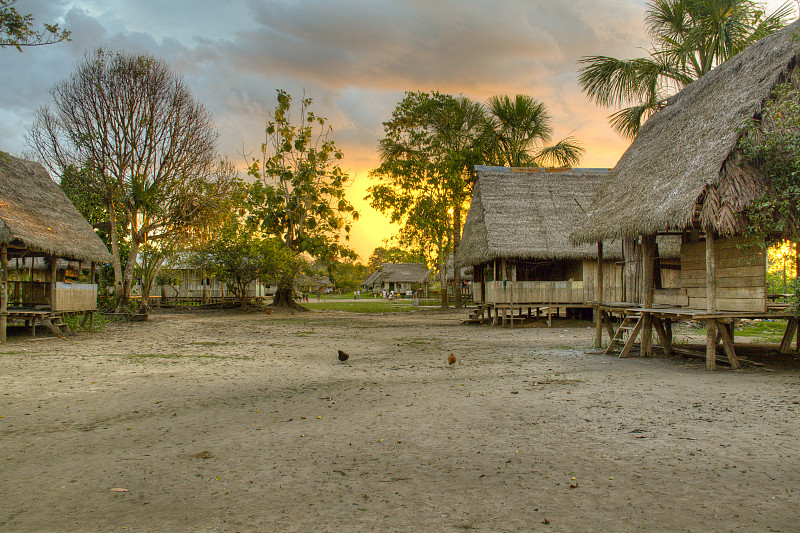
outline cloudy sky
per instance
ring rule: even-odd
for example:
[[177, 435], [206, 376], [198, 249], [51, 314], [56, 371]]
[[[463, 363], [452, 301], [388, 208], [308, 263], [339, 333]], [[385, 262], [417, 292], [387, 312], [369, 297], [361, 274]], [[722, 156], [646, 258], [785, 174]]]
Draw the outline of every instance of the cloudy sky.
[[[368, 171], [377, 165], [376, 145], [383, 133], [382, 125], [407, 90], [437, 90], [484, 101], [492, 95], [526, 93], [546, 103], [554, 118], [555, 140], [573, 134], [588, 148], [583, 167], [612, 167], [628, 144], [611, 131], [605, 119], [609, 112], [586, 101], [575, 80], [579, 57], [598, 54], [624, 58], [641, 56], [648, 45], [642, 25], [645, 0], [225, 0], [18, 0], [17, 10], [34, 15], [38, 21], [58, 22], [72, 32], [72, 42], [24, 50], [0, 49], [0, 149], [17, 155], [26, 149], [23, 136], [37, 107], [50, 104], [49, 87], [69, 75], [85, 51], [97, 48], [152, 54], [166, 59], [184, 77], [197, 99], [212, 111], [220, 134], [220, 151], [243, 166], [244, 156], [260, 146], [266, 114], [274, 108], [276, 88], [313, 97], [315, 112], [329, 118], [345, 157], [343, 165], [355, 178], [348, 195], [363, 215], [352, 234], [352, 245], [364, 259], [395, 230], [363, 201], [369, 183]], [[775, 0], [766, 3], [771, 11], [783, 2]]]

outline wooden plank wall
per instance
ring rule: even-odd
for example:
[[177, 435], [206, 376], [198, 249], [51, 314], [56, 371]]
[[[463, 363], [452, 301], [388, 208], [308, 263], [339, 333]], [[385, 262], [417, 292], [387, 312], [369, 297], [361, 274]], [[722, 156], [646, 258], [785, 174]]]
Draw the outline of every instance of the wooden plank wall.
[[75, 311], [92, 311], [97, 309], [97, 284], [85, 284], [57, 282], [56, 285], [55, 293], [51, 307], [52, 311], [70, 312]]
[[[623, 281], [624, 269], [624, 265], [614, 261], [603, 260], [603, 289], [605, 302], [619, 302], [624, 301]], [[584, 302], [595, 302], [599, 299], [596, 290], [596, 273], [597, 267], [596, 260], [583, 260], [583, 267], [584, 293]]]
[[[716, 241], [717, 255], [716, 283], [717, 287], [716, 295], [717, 307], [719, 311], [766, 312], [766, 286], [767, 256], [765, 248], [743, 237], [734, 238], [721, 238]], [[681, 248], [681, 285], [688, 297], [688, 308], [706, 310], [705, 240], [694, 243], [684, 243]]]
[[[579, 281], [494, 281], [485, 283], [486, 303], [512, 303], [537, 304], [560, 303], [584, 303], [584, 281]], [[473, 287], [473, 294], [479, 294], [480, 287]]]

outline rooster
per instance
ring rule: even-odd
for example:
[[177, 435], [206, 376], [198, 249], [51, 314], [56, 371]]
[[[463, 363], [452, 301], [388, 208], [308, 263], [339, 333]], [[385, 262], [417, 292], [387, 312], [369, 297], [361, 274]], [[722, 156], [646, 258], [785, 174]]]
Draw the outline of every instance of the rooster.
[[338, 350], [338, 359], [342, 362], [344, 362], [348, 360], [349, 356], [348, 354], [341, 350]]
[[453, 365], [456, 363], [456, 358], [452, 352], [449, 355], [447, 360], [448, 364], [452, 366]]

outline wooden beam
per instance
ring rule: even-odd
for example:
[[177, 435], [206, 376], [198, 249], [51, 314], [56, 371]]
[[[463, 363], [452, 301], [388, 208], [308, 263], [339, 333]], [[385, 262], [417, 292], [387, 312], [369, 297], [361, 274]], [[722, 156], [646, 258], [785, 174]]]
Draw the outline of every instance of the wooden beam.
[[722, 340], [723, 347], [728, 358], [728, 360], [732, 368], [736, 369], [740, 368], [740, 364], [735, 352], [733, 340], [726, 324], [718, 323], [717, 326], [717, 330]]
[[[716, 254], [715, 237], [712, 229], [706, 229], [706, 305], [708, 314], [716, 312], [716, 286], [715, 282], [716, 274]], [[716, 320], [708, 320], [707, 325], [706, 366], [708, 370], [715, 370], [716, 366]]]
[[0, 342], [5, 343], [7, 338], [7, 322], [8, 300], [8, 246], [4, 242], [0, 248], [0, 266], [2, 269], [2, 290], [0, 293]]
[[636, 323], [633, 330], [632, 330], [628, 340], [619, 356], [621, 358], [626, 358], [629, 354], [633, 347], [633, 345], [642, 327], [643, 322], [644, 318], [644, 313]]
[[665, 353], [665, 355], [669, 357], [671, 354], [671, 342], [667, 335], [663, 320], [659, 318], [653, 317], [653, 325], [656, 331], [660, 341], [661, 346]]
[[[597, 247], [597, 265], [596, 298], [598, 304], [602, 304], [604, 299], [603, 274], [603, 242], [598, 240]], [[594, 348], [602, 348], [603, 311], [599, 307], [595, 307], [595, 313], [596, 327]]]
[[[654, 271], [656, 238], [655, 234], [642, 235], [642, 245], [641, 249], [642, 255], [642, 308], [649, 309], [653, 307], [654, 291]], [[648, 313], [644, 313], [642, 325], [641, 354], [645, 357], [652, 357], [652, 316]]]
[[787, 354], [791, 351], [791, 345], [798, 327], [797, 319], [793, 318], [789, 318], [786, 329], [781, 342], [779, 349], [780, 353]]

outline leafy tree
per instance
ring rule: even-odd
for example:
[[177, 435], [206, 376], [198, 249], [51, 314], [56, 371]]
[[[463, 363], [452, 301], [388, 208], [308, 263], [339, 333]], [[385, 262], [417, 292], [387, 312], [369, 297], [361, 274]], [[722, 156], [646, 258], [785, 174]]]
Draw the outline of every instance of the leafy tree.
[[217, 238], [205, 242], [194, 249], [187, 259], [187, 265], [216, 277], [226, 284], [238, 298], [242, 307], [246, 306], [247, 290], [252, 283], [259, 281], [265, 284], [272, 284], [279, 280], [284, 271], [295, 269], [294, 256], [277, 238], [261, 238], [253, 230], [234, 221], [230, 221], [226, 226], [218, 230]]
[[[350, 178], [338, 165], [343, 156], [331, 137], [332, 130], [325, 119], [311, 111], [312, 99], [304, 97], [300, 100], [299, 115], [294, 124], [290, 118], [292, 96], [282, 90], [278, 90], [276, 107], [265, 128], [265, 141], [262, 145], [260, 157], [252, 160], [248, 173], [256, 179], [248, 199], [249, 221], [266, 234], [279, 238], [289, 250], [298, 255], [304, 253], [316, 259], [334, 259], [338, 257], [356, 257], [347, 246], [352, 221], [358, 220], [358, 213], [344, 195]], [[293, 297], [293, 285], [297, 269], [283, 271], [272, 305], [299, 308]]]
[[494, 162], [512, 167], [533, 166], [577, 166], [585, 150], [575, 138], [568, 137], [551, 146], [544, 146], [552, 140], [552, 119], [544, 104], [527, 95], [517, 94], [513, 99], [507, 95], [492, 96], [487, 103], [487, 108], [490, 118], [490, 123], [495, 135], [490, 157]]
[[377, 270], [385, 263], [416, 263], [414, 262], [425, 263], [425, 258], [421, 254], [412, 252], [395, 246], [390, 248], [382, 247], [376, 247], [368, 259], [367, 265], [371, 271]]
[[347, 292], [356, 290], [371, 272], [370, 267], [357, 262], [349, 261], [343, 261], [335, 263], [332, 267], [333, 281], [337, 289]]
[[14, 6], [18, 0], [0, 0], [0, 48], [7, 47], [13, 47], [22, 53], [22, 47], [28, 47], [46, 45], [70, 40], [70, 31], [60, 28], [58, 24], [43, 24], [43, 29], [38, 31], [33, 28], [34, 20], [32, 14], [20, 14]]
[[[102, 200], [109, 228], [117, 301], [122, 306], [127, 301], [140, 247], [147, 243], [155, 249], [172, 246], [181, 239], [189, 236], [195, 227], [207, 225], [229, 206], [227, 200], [238, 177], [231, 165], [216, 159], [215, 145], [217, 137], [209, 112], [194, 100], [182, 79], [171, 71], [165, 62], [146, 55], [114, 54], [98, 50], [86, 56], [73, 75], [51, 88], [54, 106], [40, 109], [26, 139], [53, 173], [61, 177], [69, 176], [69, 169], [81, 169], [82, 178], [73, 189], [80, 195]], [[121, 239], [129, 238], [129, 249], [123, 270]]]
[[746, 164], [758, 169], [763, 177], [761, 193], [746, 210], [748, 232], [770, 241], [780, 240], [786, 237], [800, 236], [800, 82], [795, 74], [788, 81], [777, 86], [771, 98], [765, 102], [760, 118], [748, 125], [738, 144]]
[[[385, 136], [380, 142], [381, 165], [370, 174], [378, 183], [369, 188], [368, 199], [373, 207], [390, 215], [391, 220], [402, 225], [396, 240], [402, 247], [412, 250], [425, 257], [427, 263], [437, 263], [444, 266], [450, 251], [456, 249], [460, 237], [464, 206], [471, 196], [471, 187], [474, 180], [473, 166], [482, 162], [491, 138], [491, 133], [482, 106], [467, 99], [439, 93], [407, 92], [405, 98], [397, 105], [390, 120], [384, 123]], [[447, 291], [442, 291], [442, 308], [448, 307]], [[460, 306], [460, 293], [457, 293], [456, 307]], [[446, 286], [444, 273], [441, 285]]]
[[652, 47], [647, 57], [625, 60], [602, 56], [588, 56], [581, 59], [579, 83], [589, 98], [604, 107], [625, 107], [609, 116], [612, 128], [624, 137], [633, 138], [641, 124], [654, 112], [665, 105], [667, 97], [704, 75], [718, 65], [765, 36], [783, 27], [794, 8], [787, 2], [770, 15], [765, 14], [763, 3], [752, 0], [650, 0], [647, 5], [645, 23]]

